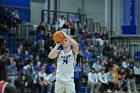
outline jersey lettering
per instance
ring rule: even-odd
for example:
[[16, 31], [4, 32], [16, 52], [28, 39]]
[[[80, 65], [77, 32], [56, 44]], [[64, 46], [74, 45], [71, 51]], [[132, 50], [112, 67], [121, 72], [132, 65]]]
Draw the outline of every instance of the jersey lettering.
[[68, 62], [68, 58], [72, 56], [70, 55], [66, 56], [61, 56], [62, 59], [63, 57], [63, 64], [67, 64]]

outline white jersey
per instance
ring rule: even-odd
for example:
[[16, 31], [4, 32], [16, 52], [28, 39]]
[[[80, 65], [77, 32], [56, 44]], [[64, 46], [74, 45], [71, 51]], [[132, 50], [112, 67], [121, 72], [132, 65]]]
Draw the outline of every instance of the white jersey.
[[74, 67], [76, 60], [75, 62], [75, 58], [72, 50], [70, 50], [70, 51], [66, 53], [66, 51], [65, 53], [63, 49], [62, 52], [61, 50], [59, 56], [58, 54], [57, 63], [56, 78], [56, 80], [61, 81], [67, 81], [65, 82], [70, 81], [72, 81], [74, 76]]

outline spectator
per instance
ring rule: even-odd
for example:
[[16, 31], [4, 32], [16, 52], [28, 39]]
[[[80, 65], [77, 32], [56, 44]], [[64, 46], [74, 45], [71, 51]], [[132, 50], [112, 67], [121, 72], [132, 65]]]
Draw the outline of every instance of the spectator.
[[126, 70], [128, 68], [129, 64], [129, 59], [127, 57], [123, 63], [122, 64], [122, 68], [123, 66]]
[[44, 31], [45, 32], [46, 31], [45, 24], [46, 23], [41, 22], [37, 28], [37, 33], [41, 32], [39, 31]]
[[92, 60], [92, 57], [88, 49], [87, 48], [84, 54], [83, 52], [83, 56], [82, 54], [83, 58], [88, 59], [88, 60], [91, 64]]
[[23, 58], [26, 63], [29, 59], [29, 55], [27, 50], [26, 50]]
[[10, 65], [9, 67], [8, 65], [8, 80], [10, 80], [12, 85], [14, 86], [15, 85], [15, 81], [17, 78], [18, 70], [17, 72], [16, 62], [14, 61], [12, 61]]
[[47, 82], [46, 78], [47, 76], [45, 72], [46, 68], [45, 66], [42, 66], [41, 71], [38, 73], [39, 77], [39, 85], [41, 89], [41, 92], [39, 93], [43, 93], [44, 87], [47, 86]]
[[106, 74], [104, 69], [100, 69], [102, 70], [98, 73], [99, 82], [101, 82], [101, 92], [106, 91], [108, 87], [106, 86], [108, 86], [107, 75], [108, 74]]
[[45, 41], [44, 41], [46, 36], [45, 35], [44, 31], [43, 30], [39, 30], [41, 31], [37, 33], [35, 37], [35, 45], [38, 45], [39, 49], [39, 51], [44, 51], [44, 49]]
[[128, 47], [124, 47], [122, 52], [121, 55], [127, 57], [129, 59], [131, 55], [129, 52], [129, 51]]
[[87, 60], [83, 66], [83, 70], [85, 76], [86, 75], [87, 76], [91, 69], [88, 61]]
[[27, 68], [25, 66], [19, 75], [18, 78], [18, 82], [21, 93], [26, 93], [24, 91], [26, 86], [27, 88], [28, 84], [28, 77], [26, 72]]
[[81, 45], [79, 47], [82, 52], [83, 54], [87, 48], [87, 47], [84, 42], [82, 42], [78, 45]]
[[66, 23], [65, 19], [63, 15], [60, 15], [62, 16], [58, 19], [59, 27], [60, 28], [62, 28], [65, 23]]
[[125, 68], [121, 67], [123, 68], [120, 68], [118, 75], [120, 76], [118, 77], [120, 81], [120, 90], [124, 90], [126, 82], [125, 80], [126, 76], [126, 72]]
[[95, 33], [96, 41], [97, 45], [102, 46], [103, 46], [104, 42], [102, 39], [102, 37], [100, 33], [100, 31], [101, 33], [100, 28], [97, 28], [97, 32]]
[[12, 20], [15, 27], [18, 25], [19, 25], [20, 21], [21, 21], [19, 15], [18, 10], [16, 9], [12, 12], [11, 16], [12, 14]]
[[79, 89], [80, 85], [79, 87], [80, 74], [81, 70], [79, 66], [78, 67], [78, 62], [77, 62], [74, 68], [74, 80], [76, 93], [79, 93]]
[[51, 91], [55, 92], [51, 89], [54, 89], [55, 87], [56, 75], [56, 69], [53, 69], [52, 73], [47, 76], [46, 79], [48, 82], [47, 88], [48, 92], [46, 93], [51, 93]]
[[126, 71], [128, 71], [126, 75], [127, 85], [127, 89], [129, 93], [131, 93], [131, 89], [134, 88], [134, 92], [137, 92], [136, 83], [135, 77], [134, 76], [133, 69], [130, 68]]
[[84, 86], [88, 85], [87, 84], [88, 74], [91, 70], [90, 65], [88, 61], [86, 61], [83, 65], [83, 79], [82, 77]]
[[118, 85], [116, 80], [116, 76], [114, 75], [114, 71], [111, 69], [110, 68], [108, 74], [107, 72], [108, 85], [108, 92], [111, 92], [120, 93], [116, 90], [118, 89]]
[[98, 76], [94, 68], [93, 69], [92, 67], [91, 72], [88, 73], [88, 83], [91, 87], [91, 92], [89, 93], [98, 93], [99, 91], [99, 87], [100, 89], [101, 84], [102, 83], [98, 82]]
[[38, 69], [39, 69], [40, 72], [41, 68], [41, 62], [39, 61], [35, 64], [37, 65], [33, 67], [34, 69], [35, 72], [37, 68]]
[[134, 68], [134, 74], [136, 78], [136, 81], [137, 83], [140, 82], [140, 65], [137, 61], [134, 65], [133, 70]]
[[33, 66], [33, 62], [29, 62], [29, 65], [24, 66], [26, 69], [28, 81], [28, 85], [31, 89], [32, 93], [34, 92], [34, 86], [33, 82], [34, 78], [33, 75], [34, 71]]
[[96, 72], [100, 72], [100, 71], [102, 68], [100, 62], [100, 60], [97, 60], [95, 64], [94, 62], [92, 68], [94, 68]]
[[22, 54], [21, 53], [21, 49], [19, 48], [18, 47], [17, 52], [15, 55], [15, 59], [16, 59], [19, 64], [21, 60], [20, 61]]
[[[41, 69], [37, 68], [35, 70], [34, 76], [33, 74], [34, 78], [33, 80], [35, 91], [35, 93], [41, 93], [41, 88], [39, 84], [39, 74], [38, 74], [40, 70]], [[38, 87], [38, 91], [36, 90]]]

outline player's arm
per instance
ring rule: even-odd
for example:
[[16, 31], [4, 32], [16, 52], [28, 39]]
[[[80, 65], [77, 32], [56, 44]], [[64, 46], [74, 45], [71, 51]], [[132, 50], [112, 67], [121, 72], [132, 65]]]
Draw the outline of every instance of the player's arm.
[[58, 51], [58, 49], [60, 45], [61, 44], [56, 44], [55, 46], [51, 51], [48, 56], [50, 59], [53, 59], [57, 57], [60, 51], [59, 49]]
[[66, 33], [62, 31], [62, 32], [66, 39], [67, 38], [69, 40], [73, 47], [73, 51], [76, 58], [79, 50], [79, 48], [78, 43], [73, 39], [66, 34]]

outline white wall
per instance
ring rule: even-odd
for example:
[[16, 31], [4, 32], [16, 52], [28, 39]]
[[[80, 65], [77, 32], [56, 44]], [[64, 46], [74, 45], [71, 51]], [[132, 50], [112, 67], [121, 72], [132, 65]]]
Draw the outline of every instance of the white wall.
[[59, 3], [58, 8], [58, 10], [72, 12], [78, 12], [76, 11], [80, 8], [81, 10], [81, 0], [58, 0], [58, 5]]
[[73, 12], [77, 12], [78, 9], [81, 9], [82, 11], [82, 1], [84, 1], [84, 5], [83, 5], [84, 7], [83, 12], [88, 15], [89, 18], [93, 18], [95, 22], [101, 22], [102, 25], [106, 24], [104, 23], [105, 9], [105, 0], [58, 0], [59, 4], [58, 8], [60, 8], [57, 10], [64, 11]]
[[38, 25], [41, 21], [41, 10], [44, 9], [44, 3], [41, 3], [31, 2], [31, 23], [33, 24], [37, 24]]
[[84, 6], [85, 10], [84, 8], [84, 13], [88, 15], [88, 17], [93, 18], [94, 22], [99, 22], [102, 24], [100, 25], [105, 25], [104, 22], [105, 18], [104, 20], [105, 16], [105, 0], [85, 0]]

